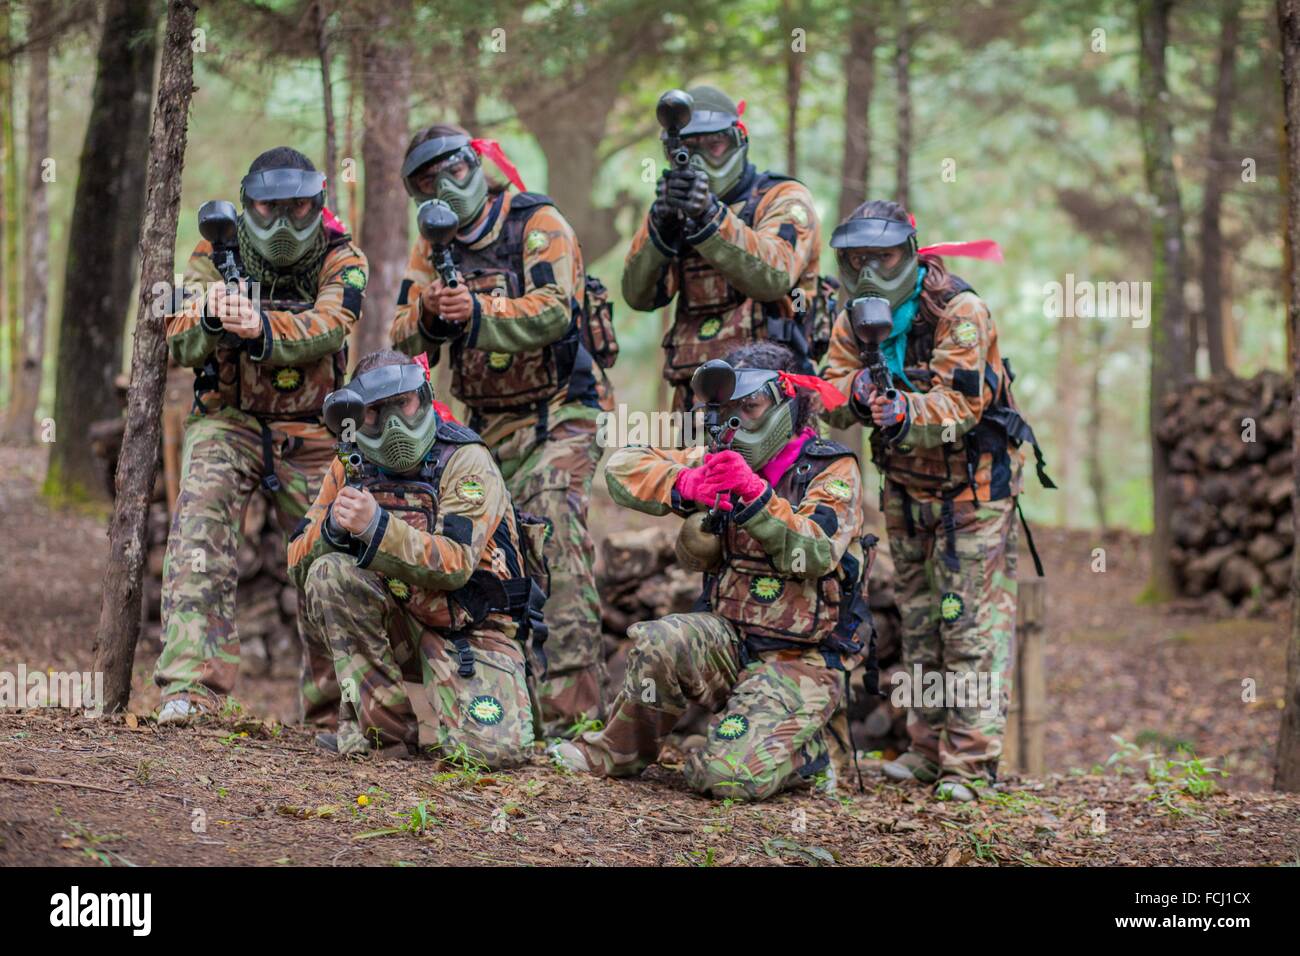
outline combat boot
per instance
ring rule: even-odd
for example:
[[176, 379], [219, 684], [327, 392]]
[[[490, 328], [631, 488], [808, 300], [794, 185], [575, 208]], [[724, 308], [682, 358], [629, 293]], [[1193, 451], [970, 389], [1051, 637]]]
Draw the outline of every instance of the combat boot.
[[941, 768], [934, 762], [914, 751], [907, 751], [894, 760], [884, 763], [881, 768], [884, 775], [892, 781], [903, 783], [932, 783], [939, 778]]
[[573, 772], [591, 773], [591, 767], [583, 751], [568, 741], [558, 741], [547, 748], [546, 752], [556, 767]]
[[947, 777], [939, 782], [935, 789], [934, 794], [937, 799], [958, 802], [970, 802], [977, 799], [977, 795], [973, 788], [960, 778], [954, 777]]
[[171, 725], [186, 725], [197, 719], [208, 715], [210, 711], [206, 705], [190, 699], [188, 695], [181, 695], [165, 702], [159, 708], [157, 719], [158, 726]]

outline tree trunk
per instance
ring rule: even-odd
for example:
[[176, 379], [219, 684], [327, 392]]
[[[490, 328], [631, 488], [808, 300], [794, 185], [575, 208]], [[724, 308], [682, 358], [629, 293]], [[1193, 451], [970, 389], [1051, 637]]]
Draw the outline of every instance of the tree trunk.
[[108, 0], [98, 55], [90, 118], [82, 150], [69, 236], [57, 362], [54, 416], [58, 437], [51, 450], [45, 492], [57, 498], [103, 498], [106, 494], [87, 436], [92, 422], [115, 415], [119, 403], [115, 380], [122, 366], [122, 347], [144, 199], [144, 180], [156, 44], [155, 8], [151, 0]]
[[843, 67], [846, 79], [844, 107], [844, 140], [838, 208], [838, 220], [842, 221], [869, 197], [871, 139], [869, 121], [874, 79], [874, 52], [877, 35], [871, 8], [861, 7], [851, 17], [849, 44]]
[[370, 272], [366, 293], [365, 312], [354, 337], [357, 357], [389, 345], [389, 326], [409, 254], [409, 197], [400, 185], [400, 170], [409, 138], [409, 105], [410, 77], [407, 52], [391, 40], [405, 21], [404, 6], [394, 5], [372, 15], [372, 30], [364, 37], [361, 53], [361, 80], [364, 99], [362, 153], [365, 176], [359, 244], [368, 257]]
[[1227, 0], [1222, 13], [1215, 105], [1208, 138], [1209, 150], [1201, 224], [1201, 256], [1202, 320], [1211, 374], [1218, 375], [1230, 370], [1224, 325], [1231, 321], [1231, 312], [1223, 309], [1228, 300], [1224, 290], [1223, 273], [1231, 268], [1231, 260], [1224, 256], [1221, 226], [1221, 205], [1226, 176], [1232, 162], [1228, 152], [1234, 91], [1235, 56], [1240, 16], [1240, 0]]
[[[17, 179], [18, 175], [14, 124], [13, 69], [11, 60], [5, 59], [0, 65], [0, 176], [4, 185], [0, 189], [0, 221], [3, 225], [0, 246], [3, 250], [0, 260], [0, 332], [4, 337], [7, 364], [1, 369], [8, 386], [8, 401], [12, 401], [16, 392], [21, 355], [18, 280], [20, 264], [18, 237], [19, 216]], [[11, 0], [0, 0], [0, 41], [7, 46], [11, 43]]]
[[337, 143], [331, 74], [331, 59], [327, 27], [328, 13], [325, 9], [325, 0], [317, 0], [314, 6], [318, 55], [322, 82], [322, 97], [325, 128], [325, 172], [327, 179], [327, 206], [339, 213], [339, 193], [337, 181], [338, 170], [337, 157]]
[[[1283, 165], [1289, 172], [1289, 186], [1286, 205], [1289, 223], [1286, 243], [1292, 253], [1300, 242], [1300, 125], [1300, 0], [1278, 0], [1277, 7], [1282, 49], [1282, 82], [1286, 117]], [[1293, 548], [1291, 580], [1291, 625], [1287, 653], [1287, 670], [1274, 785], [1279, 790], [1300, 791], [1300, 547]], [[1289, 258], [1288, 326], [1295, 329], [1300, 320], [1300, 281], [1293, 253]], [[1296, 387], [1292, 399], [1292, 446], [1300, 449], [1300, 388]], [[1295, 500], [1300, 502], [1300, 454], [1292, 455], [1292, 463]], [[1291, 359], [1294, 384], [1300, 387], [1300, 355], [1293, 352]], [[1300, 342], [1300, 335], [1293, 334], [1292, 343]]]
[[464, 32], [461, 50], [455, 51], [454, 55], [463, 57], [465, 63], [472, 65], [460, 79], [463, 85], [460, 91], [460, 100], [457, 112], [460, 125], [475, 135], [483, 135], [480, 130], [479, 101], [481, 95], [479, 57], [482, 40], [482, 32], [473, 28]]
[[139, 242], [141, 261], [138, 308], [133, 347], [125, 429], [117, 468], [115, 509], [109, 532], [109, 554], [95, 645], [94, 671], [104, 673], [104, 710], [124, 710], [129, 700], [134, 656], [141, 620], [142, 572], [146, 554], [147, 516], [156, 476], [166, 364], [165, 328], [161, 313], [153, 308], [155, 283], [170, 284], [173, 278], [174, 256], [189, 107], [193, 88], [193, 55], [190, 43], [197, 8], [187, 0], [169, 0], [162, 69], [149, 144], [147, 175], [147, 206]]
[[802, 65], [803, 53], [796, 50], [792, 32], [797, 26], [793, 0], [782, 0], [783, 40], [785, 47], [786, 151], [786, 174], [794, 177], [798, 175], [798, 125], [799, 103], [802, 79]]
[[1106, 506], [1105, 471], [1101, 445], [1103, 410], [1101, 376], [1105, 355], [1105, 319], [1095, 318], [1091, 321], [1093, 352], [1089, 389], [1089, 416], [1086, 435], [1086, 448], [1088, 480], [1094, 503], [1097, 525], [1104, 532], [1109, 525]]
[[910, 166], [912, 110], [910, 91], [910, 63], [912, 36], [907, 0], [897, 0], [897, 29], [894, 61], [897, 99], [896, 186], [896, 201], [910, 211]]
[[1053, 457], [1058, 474], [1055, 477], [1062, 494], [1057, 496], [1057, 524], [1066, 528], [1075, 509], [1075, 475], [1078, 458], [1077, 435], [1077, 411], [1081, 403], [1078, 362], [1079, 356], [1079, 321], [1073, 309], [1065, 308], [1058, 320], [1058, 352], [1056, 377], [1058, 386], [1056, 398], [1056, 447]]
[[45, 180], [46, 161], [50, 154], [49, 105], [49, 42], [41, 38], [51, 12], [50, 0], [34, 0], [29, 6], [31, 19], [28, 32], [37, 39], [28, 47], [27, 186], [25, 217], [26, 258], [25, 269], [21, 366], [5, 427], [7, 440], [26, 445], [34, 440], [34, 420], [40, 394], [45, 345], [48, 298], [48, 249], [49, 243], [48, 184]]
[[1172, 501], [1167, 479], [1169, 471], [1165, 449], [1155, 436], [1164, 397], [1180, 387], [1189, 376], [1187, 322], [1184, 294], [1185, 256], [1182, 209], [1174, 165], [1174, 153], [1165, 60], [1171, 0], [1137, 0], [1137, 16], [1142, 49], [1138, 60], [1139, 116], [1147, 188], [1156, 203], [1152, 216], [1153, 255], [1150, 342], [1151, 349], [1149, 415], [1154, 515], [1151, 594], [1158, 600], [1168, 599], [1175, 591], [1175, 579], [1169, 559], [1172, 542], [1170, 522]]

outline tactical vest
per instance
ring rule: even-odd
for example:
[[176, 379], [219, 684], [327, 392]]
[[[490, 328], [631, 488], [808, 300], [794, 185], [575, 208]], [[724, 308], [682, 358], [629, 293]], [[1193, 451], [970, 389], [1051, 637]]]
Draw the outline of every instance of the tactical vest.
[[[725, 357], [732, 350], [753, 340], [772, 340], [782, 344], [808, 363], [805, 371], [812, 373], [811, 360], [819, 357], [810, 341], [809, 329], [815, 324], [817, 304], [823, 300], [816, 270], [811, 268], [785, 296], [773, 302], [760, 303], [745, 296], [712, 264], [692, 248], [672, 263], [677, 283], [677, 303], [674, 322], [661, 343], [666, 353], [664, 377], [675, 386], [688, 383], [695, 369], [706, 360]], [[743, 208], [737, 215], [747, 227], [753, 228], [755, 214], [764, 196], [780, 182], [794, 181], [792, 177], [764, 171], [756, 176]], [[796, 289], [805, 306], [796, 312]], [[829, 340], [829, 321], [824, 322], [826, 335]]]
[[[384, 588], [421, 624], [442, 634], [457, 647], [461, 676], [473, 674], [474, 660], [468, 641], [472, 631], [492, 614], [508, 616], [516, 626], [515, 638], [527, 647], [529, 642], [545, 668], [542, 647], [548, 634], [542, 611], [549, 585], [541, 585], [529, 572], [527, 556], [531, 550], [539, 554], [546, 527], [542, 521], [512, 508], [494, 530], [492, 540], [503, 560], [494, 563], [494, 569], [476, 568], [466, 586], [450, 592], [413, 586], [397, 578], [383, 577]], [[452, 422], [440, 419], [435, 442], [416, 477], [392, 477], [381, 474], [372, 465], [366, 468], [359, 482], [393, 518], [402, 520], [423, 533], [432, 534], [436, 525], [442, 475], [448, 460], [465, 444], [485, 444], [473, 430]], [[525, 536], [537, 539], [530, 543]]]
[[[273, 366], [251, 360], [243, 340], [229, 334], [223, 334], [216, 349], [203, 367], [195, 370], [195, 410], [213, 411], [220, 407], [234, 408], [264, 420], [304, 420], [317, 421], [326, 395], [342, 386], [347, 366], [347, 345], [338, 351], [303, 365]], [[355, 313], [361, 306], [361, 292], [348, 286], [345, 290], [345, 306]], [[326, 261], [334, 250], [351, 242], [350, 235], [336, 235], [327, 246]], [[348, 304], [348, 296], [356, 296], [356, 303]], [[313, 303], [304, 303], [302, 307], [311, 308]]]
[[[761, 544], [735, 522], [727, 521], [723, 535], [723, 555], [720, 570], [705, 576], [704, 605], [736, 625], [745, 636], [748, 650], [759, 651], [784, 648], [820, 647], [830, 655], [859, 653], [865, 646], [857, 634], [862, 623], [870, 623], [870, 612], [863, 592], [875, 538], [869, 535], [852, 543], [835, 569], [813, 581], [780, 574]], [[854, 455], [848, 448], [826, 439], [810, 438], [802, 447], [799, 457], [771, 490], [797, 509], [813, 479], [836, 460]], [[870, 633], [874, 649], [874, 630]]]
[[[583, 305], [571, 300], [571, 322], [562, 339], [534, 351], [515, 353], [492, 352], [465, 346], [463, 337], [452, 340], [453, 393], [477, 412], [516, 411], [525, 406], [546, 402], [567, 386], [580, 350], [579, 322]], [[455, 245], [456, 260], [468, 289], [486, 297], [487, 304], [493, 295], [517, 298], [523, 295], [526, 287], [523, 258], [526, 222], [539, 207], [555, 204], [543, 194], [524, 192], [513, 195], [499, 238], [482, 249], [472, 249], [457, 241]]]
[[[959, 569], [956, 541], [954, 498], [969, 486], [977, 499], [976, 473], [983, 454], [990, 455], [991, 472], [988, 500], [1002, 500], [1012, 495], [1013, 466], [1010, 452], [1028, 442], [1034, 452], [1038, 479], [1044, 488], [1056, 488], [1045, 469], [1045, 460], [1035, 434], [1016, 406], [1010, 387], [1014, 377], [1009, 360], [999, 356], [1001, 369], [987, 362], [979, 379], [968, 386], [977, 390], [988, 388], [995, 398], [985, 408], [978, 423], [953, 442], [947, 442], [938, 448], [914, 448], [905, 440], [894, 444], [884, 439], [879, 429], [873, 429], [870, 437], [872, 461], [902, 497], [904, 518], [909, 535], [914, 530], [909, 488], [927, 491], [942, 499], [941, 516], [946, 542], [941, 558], [949, 571]], [[908, 337], [906, 360], [916, 366], [905, 368], [905, 373], [912, 382], [927, 382], [933, 375], [928, 368], [938, 316], [928, 316], [918, 335]], [[951, 274], [951, 283], [939, 304], [945, 308], [960, 293], [976, 291], [961, 278]], [[1028, 525], [1020, 511], [1027, 544], [1038, 575], [1043, 577], [1043, 568]]]

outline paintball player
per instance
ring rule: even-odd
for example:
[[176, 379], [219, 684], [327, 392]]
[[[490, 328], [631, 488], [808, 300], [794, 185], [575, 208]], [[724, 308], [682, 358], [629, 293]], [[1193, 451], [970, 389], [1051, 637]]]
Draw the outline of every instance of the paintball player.
[[[346, 437], [351, 429], [359, 461], [334, 460], [300, 532], [289, 545], [290, 576], [304, 590], [303, 625], [311, 638], [328, 646], [342, 694], [337, 734], [320, 733], [317, 743], [344, 756], [374, 749], [404, 757], [420, 745], [435, 746], [444, 755], [465, 755], [494, 769], [522, 763], [535, 738], [525, 655], [504, 589], [521, 566], [521, 544], [513, 510], [496, 462], [475, 432], [438, 416], [424, 368], [401, 353], [385, 350], [363, 357], [343, 395], [355, 402], [337, 423], [333, 396], [326, 407], [326, 420]], [[406, 680], [421, 686], [407, 692]]]
[[[335, 448], [320, 418], [324, 397], [342, 383], [346, 368], [346, 338], [361, 315], [368, 261], [325, 207], [324, 177], [301, 152], [279, 146], [256, 157], [242, 181], [236, 257], [247, 282], [227, 287], [215, 261], [216, 252], [206, 239], [194, 249], [186, 269], [184, 306], [165, 320], [171, 360], [195, 370], [195, 402], [185, 427], [180, 484], [164, 560], [161, 610], [164, 647], [153, 679], [163, 689], [158, 723], [179, 723], [215, 709], [232, 689], [239, 669], [239, 641], [235, 630], [236, 556], [243, 512], [250, 497], [259, 490], [270, 497], [280, 525], [288, 534], [305, 514]], [[299, 621], [299, 634], [304, 641], [303, 712], [307, 722], [331, 725], [336, 718], [338, 691], [328, 651], [306, 640]]]
[[678, 543], [705, 573], [699, 611], [633, 624], [628, 633], [635, 642], [607, 727], [552, 746], [553, 759], [569, 769], [617, 777], [636, 776], [658, 758], [661, 744], [691, 702], [713, 711], [704, 748], [689, 755], [684, 774], [693, 790], [713, 797], [760, 800], [787, 788], [834, 781], [825, 730], [844, 698], [849, 672], [867, 656], [860, 630], [870, 634], [863, 586], [872, 539], [862, 540], [861, 483], [856, 458], [847, 448], [815, 436], [813, 394], [831, 406], [843, 400], [822, 378], [791, 373], [801, 362], [776, 342], [744, 345], [727, 356], [735, 378], [720, 412], [725, 431], [714, 452], [700, 446], [683, 449], [625, 448], [613, 454], [606, 468], [607, 485], [616, 503], [656, 516], [672, 512], [686, 517]]
[[[517, 172], [494, 141], [472, 139], [460, 126], [434, 125], [413, 136], [402, 170], [406, 189], [417, 203], [441, 199], [454, 213], [459, 227], [448, 249], [460, 276], [452, 287], [433, 266], [433, 245], [422, 235], [413, 246], [390, 335], [395, 348], [412, 356], [428, 351], [434, 364], [446, 343], [453, 372], [452, 393], [470, 409], [469, 426], [481, 435], [496, 458], [515, 506], [547, 521], [551, 593], [545, 609], [550, 632], [546, 650], [549, 669], [539, 685], [541, 720], [547, 736], [563, 735], [584, 721], [605, 718], [605, 675], [594, 573], [594, 547], [586, 526], [591, 483], [601, 452], [596, 440], [599, 405], [592, 357], [581, 341], [586, 281], [579, 243], [570, 225], [548, 197], [525, 191]], [[521, 191], [489, 181], [482, 163], [488, 156]]]
[[[822, 356], [827, 341], [809, 342], [818, 296], [818, 267], [821, 236], [812, 196], [804, 184], [781, 174], [757, 171], [748, 159], [748, 135], [737, 104], [715, 87], [699, 86], [687, 91], [693, 104], [689, 123], [680, 129], [681, 146], [689, 152], [689, 163], [664, 170], [657, 183], [655, 198], [628, 251], [622, 278], [622, 293], [630, 307], [643, 311], [658, 310], [677, 298], [674, 322], [663, 342], [666, 355], [663, 377], [675, 388], [673, 410], [683, 412], [691, 406], [690, 380], [695, 369], [706, 360], [720, 358], [750, 340], [775, 340], [795, 352], [800, 372], [813, 372], [812, 360]], [[666, 152], [673, 153], [665, 130]]]
[[[994, 781], [1005, 725], [1016, 614], [1017, 530], [1013, 520], [1022, 483], [1024, 441], [1034, 445], [1043, 479], [1041, 454], [1010, 393], [1011, 372], [1000, 353], [997, 330], [986, 305], [968, 284], [947, 270], [940, 252], [1002, 260], [995, 243], [986, 240], [918, 248], [914, 220], [898, 203], [878, 199], [862, 205], [832, 233], [846, 306], [835, 321], [825, 376], [848, 401], [827, 416], [839, 428], [858, 421], [871, 427], [872, 457], [883, 478], [881, 504], [896, 572], [895, 588], [902, 617], [902, 662], [907, 674], [936, 672], [971, 690], [963, 699], [908, 710], [909, 751], [883, 767], [886, 776], [900, 782], [933, 784], [940, 799], [975, 799], [979, 784]], [[893, 386], [884, 391], [874, 384], [850, 315], [854, 300], [874, 299], [892, 322], [892, 331], [878, 348]], [[980, 673], [997, 691], [997, 700], [976, 702], [974, 690]]]

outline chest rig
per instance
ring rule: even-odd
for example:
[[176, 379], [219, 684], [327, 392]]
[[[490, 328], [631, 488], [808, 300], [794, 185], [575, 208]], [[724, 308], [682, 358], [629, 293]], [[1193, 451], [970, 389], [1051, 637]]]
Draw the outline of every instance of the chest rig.
[[[865, 645], [857, 633], [867, 623], [870, 637], [869, 667], [874, 666], [874, 631], [864, 589], [876, 539], [871, 534], [853, 542], [837, 568], [817, 579], [805, 580], [781, 574], [758, 541], [735, 523], [727, 520], [724, 528], [722, 566], [715, 572], [706, 574], [700, 606], [732, 621], [745, 636], [745, 658], [767, 650], [821, 648], [830, 666], [840, 666], [839, 655], [860, 653]], [[805, 443], [798, 458], [771, 490], [797, 509], [811, 482], [834, 461], [854, 455], [848, 448], [826, 439], [812, 438]]]
[[[257, 419], [260, 425], [263, 469], [261, 483], [266, 492], [280, 491], [280, 483], [274, 472], [273, 441], [269, 421], [319, 422], [325, 395], [343, 386], [349, 357], [346, 344], [336, 352], [303, 365], [271, 366], [251, 360], [242, 338], [224, 332], [212, 354], [201, 368], [195, 369], [193, 410], [201, 415], [224, 407], [237, 409]], [[315, 302], [293, 302], [266, 297], [261, 304], [268, 311], [304, 312], [314, 308]], [[343, 305], [359, 317], [362, 300], [362, 291], [346, 284]], [[350, 234], [334, 235], [327, 247], [325, 262], [334, 250], [351, 242]]]
[[[545, 671], [544, 646], [548, 633], [543, 610], [549, 587], [545, 566], [537, 566], [546, 525], [541, 520], [512, 508], [498, 524], [491, 539], [500, 558], [492, 571], [477, 567], [464, 587], [448, 592], [418, 588], [396, 578], [384, 579], [387, 590], [420, 624], [442, 633], [457, 649], [460, 676], [472, 676], [475, 664], [469, 639], [473, 631], [493, 613], [507, 615], [516, 626], [515, 638], [526, 647], [530, 646]], [[473, 430], [443, 419], [438, 426], [436, 440], [416, 476], [392, 476], [367, 467], [357, 484], [373, 494], [378, 504], [396, 518], [429, 535], [435, 531], [443, 471], [453, 454], [466, 444], [485, 444]]]
[[[906, 442], [890, 443], [875, 428], [870, 435], [872, 461], [901, 496], [908, 534], [914, 533], [910, 486], [941, 497], [941, 518], [947, 543], [941, 558], [950, 570], [958, 570], [953, 500], [968, 487], [978, 499], [976, 475], [982, 456], [989, 455], [991, 471], [988, 500], [1000, 500], [1011, 496], [1013, 471], [1011, 451], [1029, 443], [1035, 455], [1037, 476], [1045, 489], [1057, 487], [1047, 474], [1044, 456], [1035, 434], [1017, 407], [1010, 387], [1015, 378], [1009, 361], [998, 355], [997, 366], [987, 361], [979, 377], [972, 373], [968, 382], [954, 382], [954, 386], [974, 398], [986, 387], [995, 398], [985, 407], [979, 422], [955, 441], [936, 448], [915, 448]], [[929, 313], [923, 299], [924, 322], [914, 326], [906, 347], [906, 376], [923, 390], [928, 392], [935, 374], [929, 369], [938, 317]], [[945, 308], [958, 294], [975, 291], [968, 283], [954, 275], [939, 304]], [[1044, 573], [1028, 527], [1020, 513], [1028, 544], [1039, 577]]]
[[[579, 321], [583, 305], [574, 299], [570, 302], [571, 324], [562, 339], [534, 351], [515, 353], [492, 352], [466, 346], [463, 337], [452, 340], [453, 393], [477, 413], [488, 412], [522, 411], [531, 406], [543, 406], [556, 394], [567, 388], [580, 348]], [[481, 249], [472, 249], [457, 241], [454, 252], [468, 290], [483, 295], [482, 308], [490, 313], [493, 297], [518, 298], [524, 294], [528, 277], [537, 288], [555, 280], [547, 264], [537, 264], [527, 278], [524, 269], [525, 226], [530, 216], [540, 207], [554, 205], [549, 196], [525, 192], [513, 195], [498, 239]]]
[[[809, 365], [804, 371], [812, 372], [811, 361], [815, 358], [807, 330], [810, 317], [804, 313], [817, 307], [819, 287], [815, 269], [810, 269], [786, 295], [773, 302], [759, 303], [743, 295], [717, 268], [692, 248], [671, 264], [677, 281], [677, 304], [673, 324], [661, 343], [666, 353], [665, 378], [673, 384], [687, 384], [695, 368], [706, 361], [723, 357], [735, 348], [750, 341], [766, 339], [784, 344]], [[745, 203], [736, 216], [752, 229], [756, 212], [765, 195], [780, 182], [792, 181], [792, 177], [765, 171], [754, 176]], [[806, 307], [796, 311], [796, 294]]]

